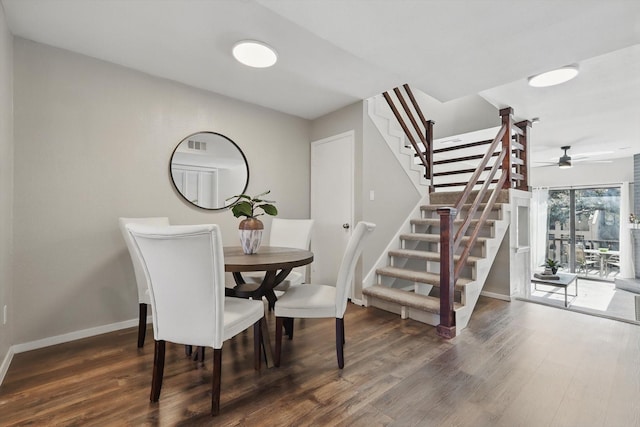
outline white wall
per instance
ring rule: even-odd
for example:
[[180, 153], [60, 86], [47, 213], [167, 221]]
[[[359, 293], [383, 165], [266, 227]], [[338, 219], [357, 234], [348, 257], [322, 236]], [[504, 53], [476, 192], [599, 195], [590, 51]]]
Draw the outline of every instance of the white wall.
[[249, 194], [270, 189], [282, 217], [305, 218], [309, 217], [309, 121], [158, 78], [105, 62], [22, 39], [15, 38], [15, 228], [14, 345], [39, 339], [136, 318], [137, 296], [132, 267], [117, 225], [118, 216], [168, 216], [171, 222], [183, 224], [213, 222], [221, 225], [225, 245], [237, 244], [237, 221], [229, 211], [213, 212], [192, 207], [176, 194], [170, 181], [168, 164], [173, 149], [186, 136], [198, 131], [214, 131], [226, 135], [244, 151], [250, 167]]
[[[12, 343], [11, 338], [11, 329], [14, 322], [14, 307], [11, 303], [12, 287], [13, 280], [12, 275], [13, 205], [13, 160], [14, 154], [13, 127], [13, 40], [6, 23], [3, 9], [0, 3], [0, 363], [4, 360]], [[8, 323], [4, 326], [2, 316], [2, 311], [5, 304], [10, 308]], [[2, 376], [0, 372], [0, 381]]]
[[434, 121], [434, 139], [486, 129], [501, 125], [501, 120], [498, 109], [478, 95], [464, 97], [444, 103], [439, 101], [420, 91], [415, 90], [414, 94], [426, 119]]

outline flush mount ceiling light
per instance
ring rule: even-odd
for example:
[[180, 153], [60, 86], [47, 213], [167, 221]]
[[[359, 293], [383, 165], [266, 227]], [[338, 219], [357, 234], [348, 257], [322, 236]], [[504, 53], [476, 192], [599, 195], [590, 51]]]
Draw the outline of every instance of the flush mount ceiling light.
[[277, 60], [277, 55], [274, 49], [262, 42], [251, 40], [244, 40], [235, 44], [232, 50], [232, 53], [235, 59], [241, 63], [248, 66], [258, 68], [266, 68], [274, 65]]
[[569, 81], [578, 75], [578, 65], [569, 65], [561, 68], [536, 75], [528, 78], [529, 85], [533, 87], [545, 87], [557, 85]]

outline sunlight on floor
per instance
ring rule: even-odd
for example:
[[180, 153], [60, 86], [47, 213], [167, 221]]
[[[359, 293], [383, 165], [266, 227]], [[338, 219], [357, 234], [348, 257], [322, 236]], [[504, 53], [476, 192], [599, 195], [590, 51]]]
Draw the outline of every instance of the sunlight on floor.
[[[575, 288], [573, 284], [568, 288], [568, 299], [569, 305], [568, 309], [594, 314], [636, 321], [634, 293], [616, 289], [614, 283], [589, 280], [578, 278], [578, 295], [575, 297]], [[553, 288], [549, 286], [539, 286], [536, 291], [532, 285], [530, 299], [534, 301], [556, 306], [564, 307], [564, 290], [560, 288]]]

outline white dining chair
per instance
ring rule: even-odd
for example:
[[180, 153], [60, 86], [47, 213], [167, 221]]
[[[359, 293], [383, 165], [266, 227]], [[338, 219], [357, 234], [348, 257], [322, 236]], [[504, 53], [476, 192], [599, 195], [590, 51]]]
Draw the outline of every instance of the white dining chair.
[[[277, 247], [285, 247], [308, 250], [310, 246], [311, 236], [314, 220], [310, 219], [293, 219], [273, 218], [269, 238], [269, 245]], [[307, 278], [307, 266], [301, 266], [293, 269], [285, 279], [273, 289], [277, 291], [285, 291], [292, 285], [300, 284], [306, 282]], [[243, 274], [243, 279], [248, 283], [261, 283], [265, 276], [264, 272], [252, 272]]]
[[280, 366], [283, 329], [285, 319], [304, 318], [323, 318], [336, 317], [336, 348], [338, 365], [341, 370], [344, 366], [344, 360], [343, 349], [345, 341], [344, 326], [344, 317], [348, 298], [350, 294], [356, 263], [362, 251], [365, 240], [375, 229], [375, 224], [361, 221], [356, 226], [346, 248], [338, 273], [335, 286], [322, 284], [315, 284], [311, 283], [291, 286], [275, 303], [276, 329], [276, 345], [274, 361], [275, 366]]
[[150, 398], [153, 403], [159, 400], [163, 377], [166, 341], [181, 344], [213, 348], [213, 370], [211, 415], [219, 414], [220, 400], [221, 366], [223, 342], [254, 325], [254, 368], [260, 370], [261, 327], [260, 322], [264, 317], [264, 302], [225, 296], [223, 246], [219, 227], [215, 224], [201, 225], [153, 227], [131, 224], [126, 227], [134, 239], [136, 251], [141, 260], [148, 280], [154, 330], [155, 348], [151, 394]]
[[149, 217], [135, 218], [119, 217], [119, 226], [127, 247], [133, 266], [138, 295], [139, 309], [138, 340], [137, 347], [141, 348], [144, 344], [146, 333], [147, 308], [150, 303], [150, 299], [148, 291], [148, 283], [141, 263], [135, 252], [134, 242], [130, 234], [126, 229], [126, 225], [131, 224], [139, 224], [153, 226], [169, 226], [169, 218], [165, 217]]

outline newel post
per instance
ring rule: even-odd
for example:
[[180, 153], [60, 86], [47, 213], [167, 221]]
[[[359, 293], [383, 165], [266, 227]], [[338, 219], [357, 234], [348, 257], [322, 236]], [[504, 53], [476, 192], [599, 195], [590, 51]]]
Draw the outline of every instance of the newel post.
[[500, 109], [500, 115], [502, 119], [502, 126], [507, 128], [502, 139], [502, 150], [506, 152], [502, 164], [502, 174], [506, 173], [507, 177], [503, 185], [503, 189], [508, 189], [512, 187], [512, 150], [511, 141], [512, 135], [511, 128], [513, 109], [510, 107]]
[[437, 212], [440, 217], [440, 305], [440, 324], [436, 327], [437, 334], [441, 337], [448, 339], [455, 337], [456, 335], [454, 303], [454, 287], [455, 283], [454, 270], [454, 255], [453, 253], [454, 241], [453, 223], [458, 211], [454, 208], [446, 207], [437, 209]]

